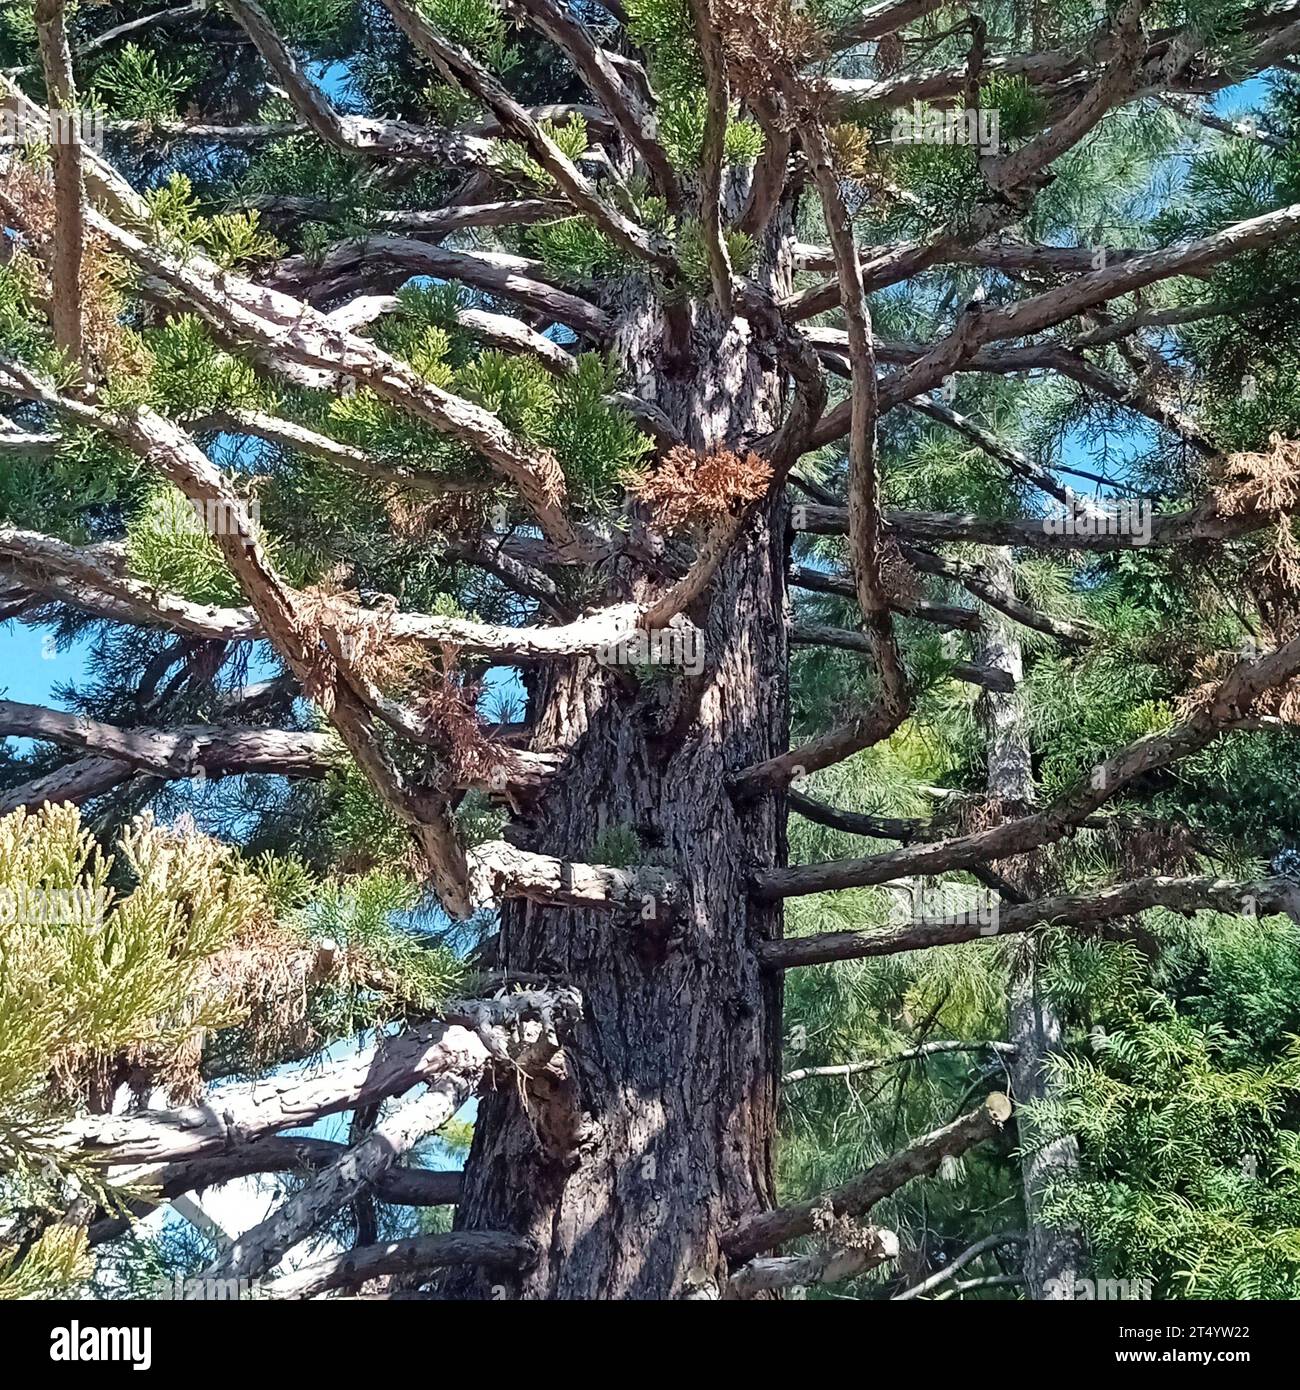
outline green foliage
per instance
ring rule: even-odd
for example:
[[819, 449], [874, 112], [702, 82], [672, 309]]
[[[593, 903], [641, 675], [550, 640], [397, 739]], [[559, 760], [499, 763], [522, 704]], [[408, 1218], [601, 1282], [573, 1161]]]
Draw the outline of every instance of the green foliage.
[[[664, 102], [659, 113], [659, 135], [670, 161], [677, 170], [684, 173], [700, 168], [708, 97], [701, 89]], [[730, 166], [752, 164], [762, 152], [765, 137], [757, 123], [747, 118], [732, 117], [728, 121], [724, 143], [725, 163]]]
[[161, 58], [153, 51], [128, 42], [100, 65], [93, 78], [91, 93], [110, 108], [115, 118], [162, 122], [178, 119], [180, 100], [193, 85], [198, 75], [189, 63]]
[[[554, 182], [550, 174], [532, 157], [521, 143], [512, 141], [496, 141], [494, 150], [496, 170], [501, 177], [515, 182], [528, 189], [547, 191], [554, 189]], [[543, 132], [550, 137], [562, 154], [575, 163], [585, 154], [589, 146], [588, 128], [584, 118], [575, 112], [562, 124], [545, 118], [539, 123]]]
[[150, 391], [160, 409], [179, 416], [201, 415], [223, 409], [265, 409], [273, 403], [272, 392], [259, 378], [247, 359], [218, 348], [205, 324], [196, 315], [179, 315], [143, 338], [151, 356]]
[[613, 825], [607, 827], [598, 834], [591, 845], [588, 856], [591, 862], [606, 864], [616, 867], [625, 867], [645, 862], [645, 851], [636, 828], [628, 825]]
[[260, 228], [258, 212], [221, 213], [206, 217], [199, 210], [200, 204], [188, 176], [174, 172], [166, 183], [145, 194], [152, 224], [156, 232], [181, 251], [202, 248], [211, 259], [226, 268], [275, 259], [283, 253], [283, 248], [274, 237]]
[[1282, 996], [1300, 969], [1300, 932], [1288, 922], [1206, 916], [1203, 930], [1173, 953], [1164, 973], [1185, 973], [1179, 990], [1193, 989], [1181, 1005], [1142, 987], [1140, 970], [1095, 991], [1097, 1018], [1086, 1049], [1075, 1050], [1056, 1064], [1054, 1094], [1040, 1110], [1048, 1135], [1072, 1131], [1080, 1140], [1082, 1163], [1077, 1179], [1057, 1184], [1050, 1207], [1055, 1219], [1079, 1222], [1086, 1230], [1103, 1274], [1153, 1279], [1159, 1298], [1295, 1298], [1300, 1290], [1300, 1132], [1300, 1050], [1282, 1029], [1300, 1022], [1294, 995]]
[[[685, 222], [680, 231], [675, 249], [683, 280], [696, 293], [705, 291], [710, 283], [708, 260], [701, 224], [693, 219]], [[751, 237], [737, 229], [725, 229], [723, 237], [734, 272], [746, 276], [753, 267], [756, 250]]]
[[417, 0], [417, 8], [449, 38], [465, 47], [473, 56], [501, 77], [518, 65], [521, 55], [508, 41], [508, 27], [503, 9], [489, 0]]
[[179, 593], [197, 602], [237, 606], [243, 599], [237, 583], [225, 566], [217, 548], [188, 499], [170, 484], [158, 483], [143, 496], [141, 508], [127, 522], [126, 550], [132, 572], [163, 590]]
[[268, 0], [267, 11], [278, 32], [289, 40], [304, 44], [322, 44], [337, 39], [351, 19], [355, 8], [351, 0]]
[[1028, 138], [1044, 127], [1046, 112], [1044, 100], [1024, 78], [995, 76], [986, 81], [980, 88], [980, 109], [998, 111], [999, 140], [1020, 141]]
[[195, 988], [202, 962], [227, 943], [259, 905], [254, 883], [239, 868], [229, 850], [204, 837], [163, 830], [146, 817], [123, 836], [118, 854], [132, 886], [124, 893], [109, 884], [114, 861], [103, 856], [74, 806], [62, 805], [31, 815], [19, 811], [0, 820], [0, 1113], [0, 1165], [38, 1187], [50, 1180], [38, 1153], [41, 1137], [67, 1106], [60, 1099], [63, 1088], [81, 1083], [121, 1055], [164, 1058], [184, 1048], [196, 1031], [226, 1021], [227, 1010]]
[[464, 978], [464, 968], [453, 953], [437, 938], [407, 926], [421, 904], [422, 894], [406, 874], [378, 869], [343, 880], [323, 882], [297, 920], [313, 941], [330, 940], [363, 963], [365, 988], [359, 992], [353, 979], [327, 982], [314, 1003], [316, 1019], [324, 1037], [343, 1036], [392, 1018], [396, 1004], [420, 1014], [442, 1007]]
[[662, 95], [670, 100], [685, 98], [694, 99], [704, 86], [703, 67], [695, 34], [695, 27], [687, 0], [630, 0], [624, 7], [629, 35], [647, 53], [652, 80]]
[[588, 220], [582, 217], [572, 217], [553, 222], [541, 223], [524, 229], [521, 240], [529, 254], [534, 256], [553, 272], [575, 281], [592, 280], [625, 273], [630, 265], [630, 254], [614, 243]]

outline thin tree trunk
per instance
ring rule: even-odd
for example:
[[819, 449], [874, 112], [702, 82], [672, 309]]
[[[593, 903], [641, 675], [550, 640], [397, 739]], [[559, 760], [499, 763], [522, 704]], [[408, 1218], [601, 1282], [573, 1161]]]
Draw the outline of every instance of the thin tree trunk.
[[[1077, 1166], [1078, 1148], [1073, 1136], [1043, 1144], [1024, 1106], [1046, 1098], [1048, 1083], [1045, 1063], [1062, 1046], [1062, 1020], [1039, 986], [1044, 960], [1033, 936], [1016, 946], [1009, 995], [1009, 1040], [1016, 1050], [1011, 1070], [1019, 1136], [1027, 1237], [1023, 1246], [1023, 1270], [1027, 1296], [1034, 1300], [1072, 1299], [1082, 1253], [1079, 1232], [1048, 1225], [1041, 1215], [1048, 1186]], [[1002, 816], [1023, 814], [1035, 799], [1027, 716], [1022, 689], [1023, 661], [1019, 636], [1014, 624], [993, 609], [987, 609], [978, 661], [1008, 671], [1017, 684], [1011, 692], [984, 690], [978, 705], [987, 736], [988, 795], [1001, 803]], [[1014, 568], [1009, 547], [989, 550], [986, 567], [992, 582], [1009, 593], [1013, 588]], [[1037, 896], [1048, 887], [1040, 881], [1022, 883]]]

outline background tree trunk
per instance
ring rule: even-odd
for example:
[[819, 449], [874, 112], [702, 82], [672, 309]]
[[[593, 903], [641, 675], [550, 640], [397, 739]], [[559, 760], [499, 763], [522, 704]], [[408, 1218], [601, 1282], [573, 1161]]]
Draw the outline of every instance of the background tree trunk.
[[[1047, 1185], [1078, 1164], [1078, 1145], [1071, 1136], [1042, 1145], [1023, 1106], [1043, 1099], [1047, 1093], [1046, 1061], [1062, 1047], [1063, 1031], [1060, 1016], [1041, 990], [1042, 951], [1032, 935], [1015, 944], [1009, 999], [1008, 1035], [1016, 1049], [1012, 1077], [1020, 1145], [1027, 1237], [1024, 1245], [1023, 1268], [1027, 1297], [1036, 1300], [1071, 1299], [1082, 1253], [1078, 1232], [1047, 1225], [1041, 1215]], [[1023, 665], [1020, 637], [1013, 623], [987, 606], [979, 661], [1008, 671], [1017, 684], [1013, 692], [982, 691], [979, 707], [987, 738], [988, 790], [1004, 816], [1024, 814], [1035, 798], [1027, 717], [1022, 689]], [[1014, 566], [1009, 548], [990, 549], [986, 562], [992, 584], [1008, 593], [1014, 589]], [[1050, 890], [1040, 872], [1019, 875], [1015, 882], [1037, 896]]]

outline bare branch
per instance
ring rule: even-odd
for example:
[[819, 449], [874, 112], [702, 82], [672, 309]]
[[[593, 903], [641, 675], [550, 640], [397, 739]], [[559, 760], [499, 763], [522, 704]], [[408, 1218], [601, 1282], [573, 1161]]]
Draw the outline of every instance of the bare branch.
[[536, 1250], [527, 1240], [506, 1232], [460, 1231], [450, 1233], [418, 1236], [385, 1244], [362, 1247], [342, 1252], [300, 1267], [278, 1279], [258, 1285], [261, 1295], [279, 1299], [308, 1299], [337, 1288], [355, 1286], [387, 1274], [423, 1274], [436, 1269], [473, 1263], [504, 1272], [523, 1270], [536, 1258]]
[[[269, 1173], [311, 1172], [331, 1165], [347, 1152], [346, 1144], [310, 1137], [267, 1137], [228, 1154], [218, 1154], [207, 1158], [114, 1173], [114, 1185], [148, 1193], [129, 1201], [130, 1216], [105, 1216], [91, 1224], [87, 1242], [93, 1247], [120, 1236], [130, 1229], [132, 1217], [140, 1217], [183, 1193], [216, 1187], [241, 1178]], [[460, 1200], [463, 1178], [461, 1171], [392, 1166], [376, 1176], [371, 1187], [374, 1199], [388, 1204], [419, 1207], [454, 1205]]]
[[258, 1279], [276, 1265], [285, 1254], [371, 1185], [417, 1142], [446, 1125], [470, 1097], [479, 1078], [471, 1071], [437, 1077], [423, 1095], [405, 1102], [335, 1161], [312, 1176], [307, 1183], [256, 1225], [241, 1235], [203, 1271], [203, 1277]]
[[476, 902], [481, 906], [492, 906], [507, 898], [524, 898], [543, 903], [624, 912], [651, 923], [665, 921], [673, 914], [680, 895], [677, 880], [665, 871], [650, 865], [623, 867], [578, 863], [522, 850], [502, 840], [479, 845], [469, 855]]
[[[1108, 266], [998, 310], [970, 309], [962, 316], [953, 332], [906, 369], [890, 374], [880, 384], [881, 411], [906, 402], [939, 385], [944, 377], [958, 370], [984, 344], [1039, 332], [1095, 306], [1171, 276], [1198, 272], [1245, 251], [1261, 248], [1295, 235], [1300, 228], [1300, 204], [1294, 204], [1230, 226], [1207, 237], [1148, 252], [1113, 266]], [[851, 410], [842, 404], [824, 416], [812, 435], [812, 447], [819, 447], [841, 437], [850, 427]]]
[[886, 882], [914, 874], [931, 875], [1007, 858], [1061, 839], [1137, 777], [1165, 767], [1208, 745], [1222, 732], [1249, 718], [1258, 697], [1300, 674], [1300, 641], [1300, 637], [1257, 659], [1241, 661], [1195, 711], [1163, 732], [1149, 734], [1112, 753], [1044, 809], [969, 835], [904, 848], [872, 858], [760, 871], [755, 878], [755, 890], [760, 897], [783, 897]]
[[550, 538], [561, 545], [580, 546], [580, 538], [563, 507], [563, 476], [553, 457], [532, 450], [512, 435], [491, 412], [440, 389], [367, 339], [338, 330], [326, 317], [291, 297], [253, 285], [192, 253], [183, 263], [93, 213], [93, 225], [131, 262], [179, 292], [215, 327], [253, 345], [272, 366], [284, 360], [354, 378], [444, 433], [453, 434], [478, 452], [517, 487]]
[[[579, 296], [533, 277], [538, 264], [503, 252], [456, 250], [405, 237], [381, 233], [335, 243], [323, 258], [291, 257], [281, 262], [265, 282], [272, 288], [287, 294], [307, 287], [311, 299], [318, 302], [339, 297], [345, 287], [392, 290], [418, 274], [460, 281], [530, 307], [600, 343], [607, 341], [613, 326], [607, 314]], [[330, 321], [350, 325], [347, 318]]]
[[724, 1297], [731, 1299], [748, 1299], [765, 1292], [832, 1283], [858, 1277], [883, 1263], [898, 1258], [899, 1244], [896, 1234], [890, 1231], [872, 1228], [858, 1233], [854, 1244], [847, 1246], [835, 1245], [814, 1254], [794, 1256], [761, 1257], [751, 1260], [730, 1277]]
[[667, 200], [670, 210], [677, 210], [681, 203], [681, 191], [677, 177], [661, 144], [653, 111], [642, 103], [634, 89], [622, 80], [610, 53], [596, 45], [585, 27], [571, 12], [550, 0], [515, 0], [515, 7], [526, 16], [536, 29], [564, 52], [585, 84], [614, 120], [619, 130], [642, 158], [652, 178]]
[[974, 1145], [996, 1136], [1011, 1114], [1011, 1103], [1003, 1093], [992, 1093], [981, 1107], [915, 1141], [911, 1146], [883, 1160], [857, 1178], [810, 1201], [748, 1217], [723, 1235], [723, 1248], [733, 1261], [744, 1261], [785, 1242], [814, 1232], [826, 1218], [859, 1216], [914, 1178], [934, 1173], [944, 1158], [959, 1155]]
[[1018, 1245], [1024, 1243], [1025, 1235], [1021, 1232], [998, 1232], [975, 1242], [950, 1260], [942, 1269], [895, 1295], [891, 1301], [903, 1301], [923, 1296], [952, 1278], [962, 1269], [987, 1252], [1008, 1245]]
[[327, 735], [286, 730], [216, 725], [191, 725], [172, 728], [125, 728], [98, 720], [30, 704], [0, 699], [0, 737], [26, 737], [50, 742], [121, 762], [131, 768], [172, 779], [257, 773], [310, 778], [319, 778], [339, 762], [339, 751]]
[[870, 1073], [887, 1067], [942, 1054], [990, 1051], [1008, 1056], [1014, 1055], [1016, 1050], [1013, 1044], [997, 1041], [979, 1041], [944, 1040], [929, 1042], [916, 1047], [901, 1050], [882, 1058], [834, 1065], [800, 1068], [787, 1073], [782, 1078], [783, 1084], [790, 1084], [811, 1078], [846, 1078]]
[[677, 266], [669, 248], [655, 235], [638, 226], [606, 202], [533, 117], [513, 99], [497, 79], [462, 47], [453, 43], [406, 0], [382, 0], [399, 27], [421, 55], [433, 64], [443, 78], [484, 103], [496, 116], [506, 133], [523, 142], [565, 197], [619, 245], [672, 276]]
[[876, 957], [1030, 931], [1040, 926], [1088, 926], [1158, 907], [1189, 914], [1207, 908], [1227, 913], [1285, 913], [1300, 921], [1300, 885], [1282, 877], [1243, 883], [1205, 877], [1180, 879], [1153, 876], [1078, 894], [1066, 894], [1003, 907], [988, 921], [964, 921], [920, 919], [880, 929], [820, 934], [761, 944], [760, 955], [767, 967], [780, 970], [840, 960]]
[[730, 93], [720, 33], [708, 0], [691, 0], [690, 6], [704, 71], [706, 103], [701, 155], [700, 190], [700, 222], [714, 295], [719, 309], [724, 314], [729, 312], [732, 301], [732, 267], [726, 242], [723, 218], [723, 175], [725, 164], [725, 135], [729, 117]]

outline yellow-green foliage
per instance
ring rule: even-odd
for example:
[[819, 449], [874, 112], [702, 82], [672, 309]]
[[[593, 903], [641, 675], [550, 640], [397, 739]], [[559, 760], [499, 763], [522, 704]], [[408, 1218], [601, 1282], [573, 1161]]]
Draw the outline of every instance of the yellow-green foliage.
[[55, 1224], [45, 1231], [20, 1261], [16, 1255], [6, 1260], [0, 1258], [0, 1301], [67, 1296], [68, 1292], [89, 1279], [93, 1269], [84, 1228]]
[[255, 879], [239, 867], [232, 850], [204, 836], [157, 827], [147, 813], [123, 834], [117, 858], [134, 886], [122, 893], [109, 886], [114, 860], [101, 854], [75, 806], [46, 806], [36, 813], [17, 812], [0, 819], [0, 1171], [27, 1167], [43, 1127], [58, 1115], [62, 1095], [104, 1060], [126, 1056], [159, 1059], [190, 1044], [196, 1032], [228, 1022], [220, 1008], [194, 998], [196, 972], [251, 916], [265, 911]]
[[[500, 173], [527, 187], [543, 190], [553, 188], [553, 179], [527, 152], [524, 146], [518, 142], [498, 141], [495, 147], [496, 164]], [[589, 143], [587, 125], [582, 116], [574, 114], [562, 125], [546, 119], [540, 122], [541, 128], [570, 160], [575, 162], [586, 152]]]
[[175, 487], [161, 483], [148, 494], [142, 509], [127, 523], [127, 559], [133, 573], [162, 589], [176, 592], [199, 603], [238, 604], [241, 592], [190, 502]]
[[277, 259], [285, 250], [274, 236], [260, 228], [258, 212], [205, 215], [200, 212], [198, 199], [187, 176], [174, 172], [166, 183], [145, 194], [155, 230], [183, 251], [202, 247], [210, 258], [225, 268]]

